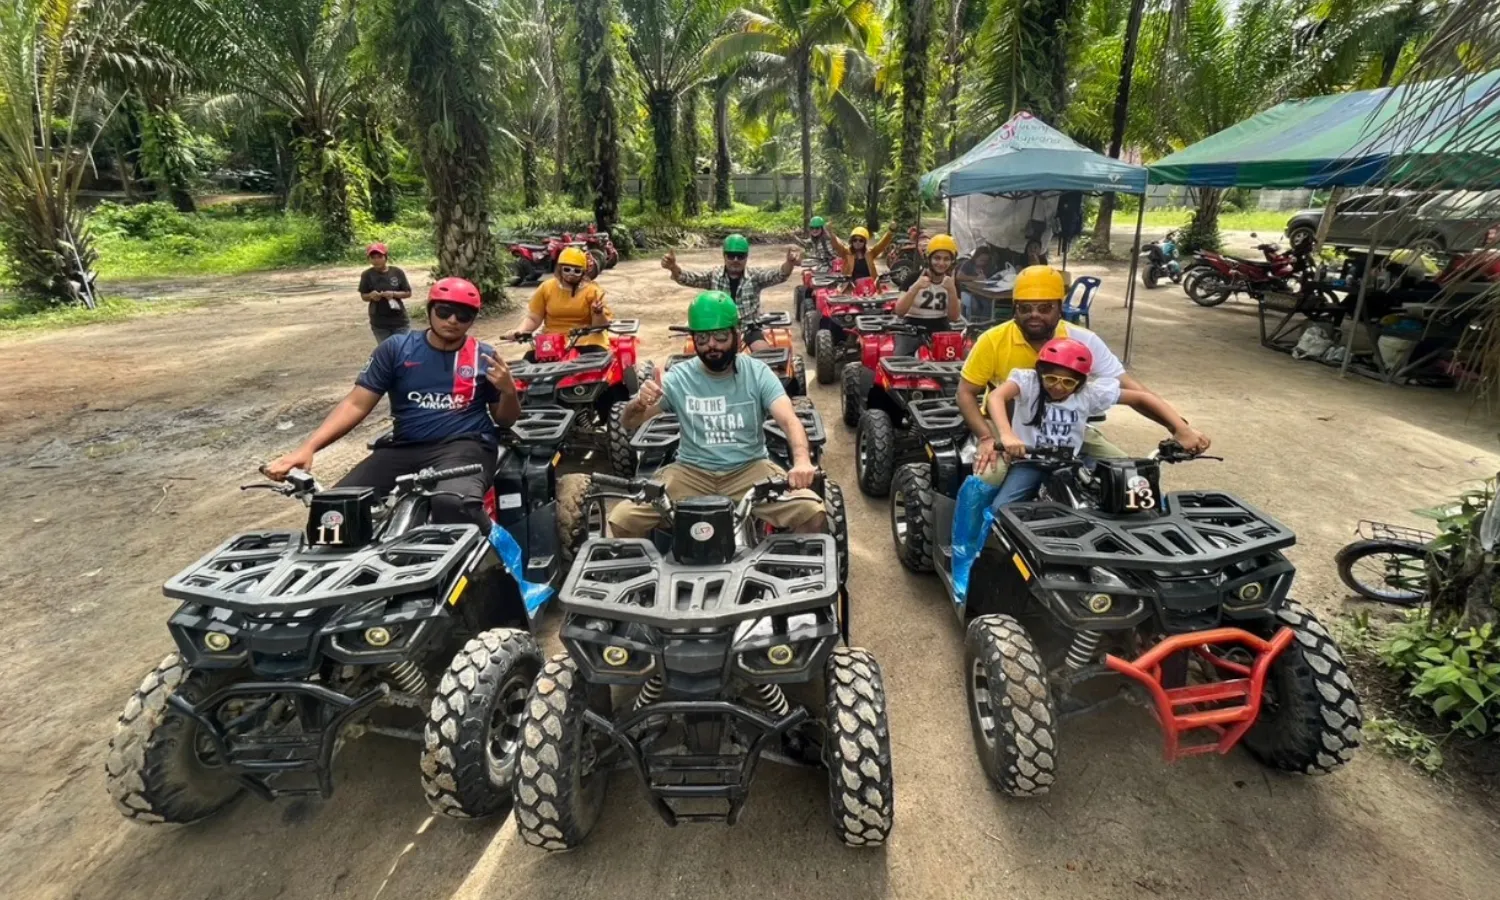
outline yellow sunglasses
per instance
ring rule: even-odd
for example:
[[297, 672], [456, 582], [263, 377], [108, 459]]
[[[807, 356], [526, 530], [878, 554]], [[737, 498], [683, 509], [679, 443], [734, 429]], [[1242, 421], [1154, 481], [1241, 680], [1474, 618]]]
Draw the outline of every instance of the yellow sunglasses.
[[1046, 387], [1067, 390], [1074, 390], [1083, 380], [1077, 376], [1061, 374], [1046, 374], [1042, 376], [1042, 382]]

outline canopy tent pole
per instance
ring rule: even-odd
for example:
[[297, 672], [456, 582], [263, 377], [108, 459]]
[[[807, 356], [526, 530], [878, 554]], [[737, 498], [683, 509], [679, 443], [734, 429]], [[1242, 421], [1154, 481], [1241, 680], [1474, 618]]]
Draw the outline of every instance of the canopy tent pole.
[[[1346, 377], [1352, 357], [1352, 351], [1356, 330], [1360, 327], [1365, 306], [1368, 285], [1374, 276], [1374, 267], [1376, 259], [1376, 240], [1372, 242], [1361, 279], [1352, 322], [1346, 330], [1344, 354], [1340, 369], [1340, 378]], [[1378, 346], [1374, 351], [1378, 355]]]
[[952, 235], [952, 218], [953, 214], [952, 207], [952, 196], [946, 198], [947, 215], [946, 216], [946, 233]]
[[1127, 328], [1124, 347], [1123, 362], [1129, 364], [1132, 346], [1134, 301], [1136, 281], [1146, 200], [1146, 194], [1140, 195], [1140, 205], [1129, 267], [1126, 302], [1127, 314]]

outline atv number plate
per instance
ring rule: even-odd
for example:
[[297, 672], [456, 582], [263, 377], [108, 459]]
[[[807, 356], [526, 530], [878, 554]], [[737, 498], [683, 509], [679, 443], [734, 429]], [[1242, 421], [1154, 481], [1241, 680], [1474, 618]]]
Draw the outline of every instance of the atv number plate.
[[1127, 480], [1123, 493], [1123, 508], [1130, 511], [1149, 510], [1156, 508], [1157, 499], [1151, 484], [1147, 478], [1140, 476], [1134, 476]]

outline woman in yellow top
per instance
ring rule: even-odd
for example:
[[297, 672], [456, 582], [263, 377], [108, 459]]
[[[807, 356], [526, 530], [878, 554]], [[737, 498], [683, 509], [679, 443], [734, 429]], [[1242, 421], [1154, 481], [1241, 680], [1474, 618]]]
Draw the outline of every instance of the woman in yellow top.
[[[568, 246], [559, 256], [556, 276], [543, 282], [531, 297], [526, 314], [512, 337], [534, 334], [539, 328], [545, 333], [566, 333], [577, 328], [607, 325], [612, 319], [612, 313], [605, 301], [605, 292], [598, 284], [584, 278], [588, 260], [583, 250]], [[581, 351], [603, 352], [608, 350], [607, 333], [601, 332], [580, 338], [576, 346]]]
[[847, 245], [830, 231], [828, 235], [834, 250], [842, 259], [842, 274], [853, 279], [870, 278], [878, 278], [876, 260], [885, 253], [895, 237], [894, 225], [872, 247], [869, 243], [870, 233], [864, 226], [853, 228]]

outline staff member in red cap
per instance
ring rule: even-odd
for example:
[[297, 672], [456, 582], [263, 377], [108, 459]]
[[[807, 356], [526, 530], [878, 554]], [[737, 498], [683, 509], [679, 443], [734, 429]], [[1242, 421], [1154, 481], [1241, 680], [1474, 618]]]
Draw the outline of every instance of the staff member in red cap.
[[388, 264], [388, 250], [384, 243], [376, 242], [368, 246], [366, 254], [372, 266], [362, 273], [359, 285], [360, 296], [368, 305], [370, 326], [378, 345], [394, 335], [410, 333], [409, 319], [402, 301], [413, 295], [404, 270]]
[[477, 463], [484, 465], [482, 473], [439, 482], [431, 503], [433, 523], [476, 523], [487, 535], [489, 526], [482, 499], [491, 481], [497, 446], [496, 426], [512, 425], [520, 415], [519, 397], [510, 370], [491, 347], [468, 334], [482, 303], [476, 286], [461, 278], [444, 278], [431, 286], [427, 303], [428, 329], [388, 338], [375, 349], [349, 393], [300, 447], [267, 465], [264, 470], [271, 479], [282, 480], [293, 467], [311, 472], [315, 454], [340, 439], [366, 418], [384, 394], [388, 396], [395, 427], [389, 440], [384, 439], [339, 482], [339, 486], [366, 486], [388, 493], [398, 477], [429, 467], [441, 469]]

